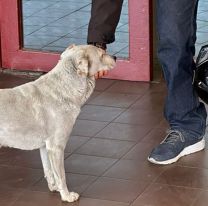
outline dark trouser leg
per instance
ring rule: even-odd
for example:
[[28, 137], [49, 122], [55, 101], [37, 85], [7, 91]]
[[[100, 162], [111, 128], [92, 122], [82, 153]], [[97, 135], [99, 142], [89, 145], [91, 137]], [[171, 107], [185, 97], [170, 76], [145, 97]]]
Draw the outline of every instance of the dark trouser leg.
[[88, 35], [87, 42], [90, 43], [94, 42], [107, 43], [105, 44], [112, 43], [115, 39], [115, 31], [120, 18], [121, 11], [123, 2], [123, 0], [92, 0], [91, 18], [90, 21], [88, 29]]
[[201, 136], [205, 133], [206, 117], [206, 111], [204, 105], [200, 103], [192, 85], [193, 71], [194, 64], [193, 61], [195, 37], [195, 17], [197, 2], [197, 0], [157, 0], [157, 18], [159, 39], [158, 52], [158, 56], [162, 66], [166, 82], [168, 91], [165, 108], [165, 116], [169, 123], [171, 128], [183, 132], [184, 135], [195, 137]]

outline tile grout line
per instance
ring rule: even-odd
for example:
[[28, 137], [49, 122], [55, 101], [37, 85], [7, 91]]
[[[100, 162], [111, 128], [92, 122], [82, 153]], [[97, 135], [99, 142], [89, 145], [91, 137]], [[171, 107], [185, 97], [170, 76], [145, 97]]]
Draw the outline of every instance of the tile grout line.
[[[83, 193], [93, 184], [100, 178], [104, 177], [103, 175], [111, 168], [125, 156], [137, 143], [135, 143], [130, 149], [129, 151], [128, 151], [124, 154], [111, 165], [107, 168], [106, 169], [99, 177], [95, 179], [95, 181], [84, 190]], [[117, 117], [115, 118], [110, 122], [108, 122], [110, 123], [106, 125], [103, 129], [96, 133], [93, 137], [95, 138], [95, 136], [105, 128], [107, 127], [107, 125], [108, 125], [114, 121]], [[129, 106], [129, 107], [124, 110], [119, 116], [124, 112], [128, 110], [126, 109], [130, 109], [128, 108], [133, 105], [139, 98], [137, 99], [130, 105]], [[141, 95], [141, 98], [143, 95], [145, 94]], [[104, 92], [107, 90], [102, 91]]]
[[[95, 179], [95, 181], [93, 181], [93, 183], [86, 188], [83, 192], [83, 193], [88, 190], [88, 188], [92, 185], [101, 177], [102, 177], [102, 176], [106, 171], [107, 173], [107, 169], [108, 170], [120, 160], [118, 158], [117, 161], [115, 161], [112, 165], [107, 168], [106, 169], [100, 176]], [[96, 137], [95, 136], [105, 128], [108, 127], [106, 126], [113, 122], [113, 120], [114, 120], [118, 117], [114, 118], [112, 121], [108, 122], [110, 123], [108, 124], [102, 129], [93, 136], [95, 139]], [[103, 91], [101, 92], [103, 93], [114, 84], [115, 84], [115, 82]], [[125, 111], [128, 109], [125, 109], [120, 115]]]

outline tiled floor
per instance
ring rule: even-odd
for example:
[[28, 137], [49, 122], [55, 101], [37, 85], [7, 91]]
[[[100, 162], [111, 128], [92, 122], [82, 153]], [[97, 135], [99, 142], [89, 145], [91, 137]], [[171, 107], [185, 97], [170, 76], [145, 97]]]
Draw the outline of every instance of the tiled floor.
[[[146, 159], [152, 148], [161, 141], [168, 126], [162, 115], [164, 98], [166, 92], [164, 83], [150, 83], [107, 80], [98, 80], [95, 92], [82, 110], [65, 151], [65, 163], [67, 182], [69, 189], [81, 193], [81, 200], [73, 204], [62, 203], [59, 194], [49, 192], [43, 174], [42, 167], [38, 151], [23, 151], [5, 148], [0, 148], [0, 206], [59, 206], [63, 205], [84, 206], [201, 206], [207, 206], [208, 198], [208, 152], [207, 148], [203, 151], [183, 158], [176, 164], [162, 167], [151, 165]], [[85, 43], [87, 28], [87, 24], [90, 12], [90, 0], [79, 1], [75, 0], [23, 0], [25, 47], [45, 50], [62, 51], [70, 42]], [[123, 12], [117, 31], [117, 42], [109, 47], [109, 51], [124, 57], [128, 56], [128, 36], [127, 1], [125, 1]], [[201, 0], [199, 5], [198, 22], [198, 31], [197, 52], [200, 46], [207, 43], [208, 23], [207, 19], [208, 5], [208, 0]], [[0, 88], [13, 87], [31, 81], [31, 79], [0, 73]]]
[[[183, 158], [176, 164], [169, 166], [156, 166], [148, 163], [146, 159], [152, 148], [160, 142], [164, 136], [168, 126], [162, 115], [163, 102], [165, 94], [165, 86], [163, 82], [159, 83], [149, 83], [106, 80], [102, 79], [97, 81], [96, 89], [89, 101], [85, 104], [73, 130], [73, 132], [65, 151], [65, 164], [67, 183], [70, 189], [81, 194], [81, 198], [78, 202], [71, 204], [62, 203], [59, 194], [49, 192], [43, 174], [39, 151], [22, 151], [14, 149], [0, 148], [0, 206], [59, 206], [63, 205], [86, 206], [198, 206], [203, 206], [207, 205], [208, 195], [208, 149], [203, 151]], [[31, 79], [4, 74], [0, 73], [0, 88], [13, 87], [31, 81]]]

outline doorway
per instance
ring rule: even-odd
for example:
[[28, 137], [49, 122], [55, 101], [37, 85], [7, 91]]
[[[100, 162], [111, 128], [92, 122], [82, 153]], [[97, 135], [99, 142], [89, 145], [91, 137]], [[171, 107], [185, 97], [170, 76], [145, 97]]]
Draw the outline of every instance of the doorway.
[[[85, 43], [87, 26], [89, 18], [91, 5], [91, 0], [85, 0], [81, 1], [73, 0], [62, 1], [46, 0], [42, 1], [38, 0], [9, 0], [5, 1], [1, 1], [2, 11], [2, 26], [1, 30], [2, 50], [2, 67], [19, 70], [48, 71], [55, 65], [59, 58], [60, 52], [71, 43], [75, 43], [80, 44]], [[141, 1], [133, 0], [124, 0], [124, 5], [120, 22], [116, 33], [118, 41], [108, 47], [110, 53], [116, 54], [119, 58], [116, 69], [112, 70], [108, 78], [117, 79], [137, 81], [149, 81], [151, 78], [151, 57], [149, 20], [150, 4], [145, 0]]]

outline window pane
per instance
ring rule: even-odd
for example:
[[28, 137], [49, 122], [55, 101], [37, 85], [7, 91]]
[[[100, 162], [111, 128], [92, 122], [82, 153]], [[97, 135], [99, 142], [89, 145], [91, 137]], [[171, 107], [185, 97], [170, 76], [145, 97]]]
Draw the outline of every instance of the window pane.
[[[55, 0], [22, 0], [23, 14], [23, 32], [24, 36], [23, 41], [24, 48], [30, 49], [34, 49], [43, 51], [47, 51], [62, 52], [68, 45], [73, 44], [86, 44], [88, 23], [89, 22], [91, 6], [91, 0], [63, 0], [59, 1]], [[114, 54], [120, 57], [128, 58], [129, 54], [128, 10], [128, 1], [124, 0], [121, 18], [117, 28], [116, 35], [116, 42], [108, 45], [108, 49], [109, 53]]]

